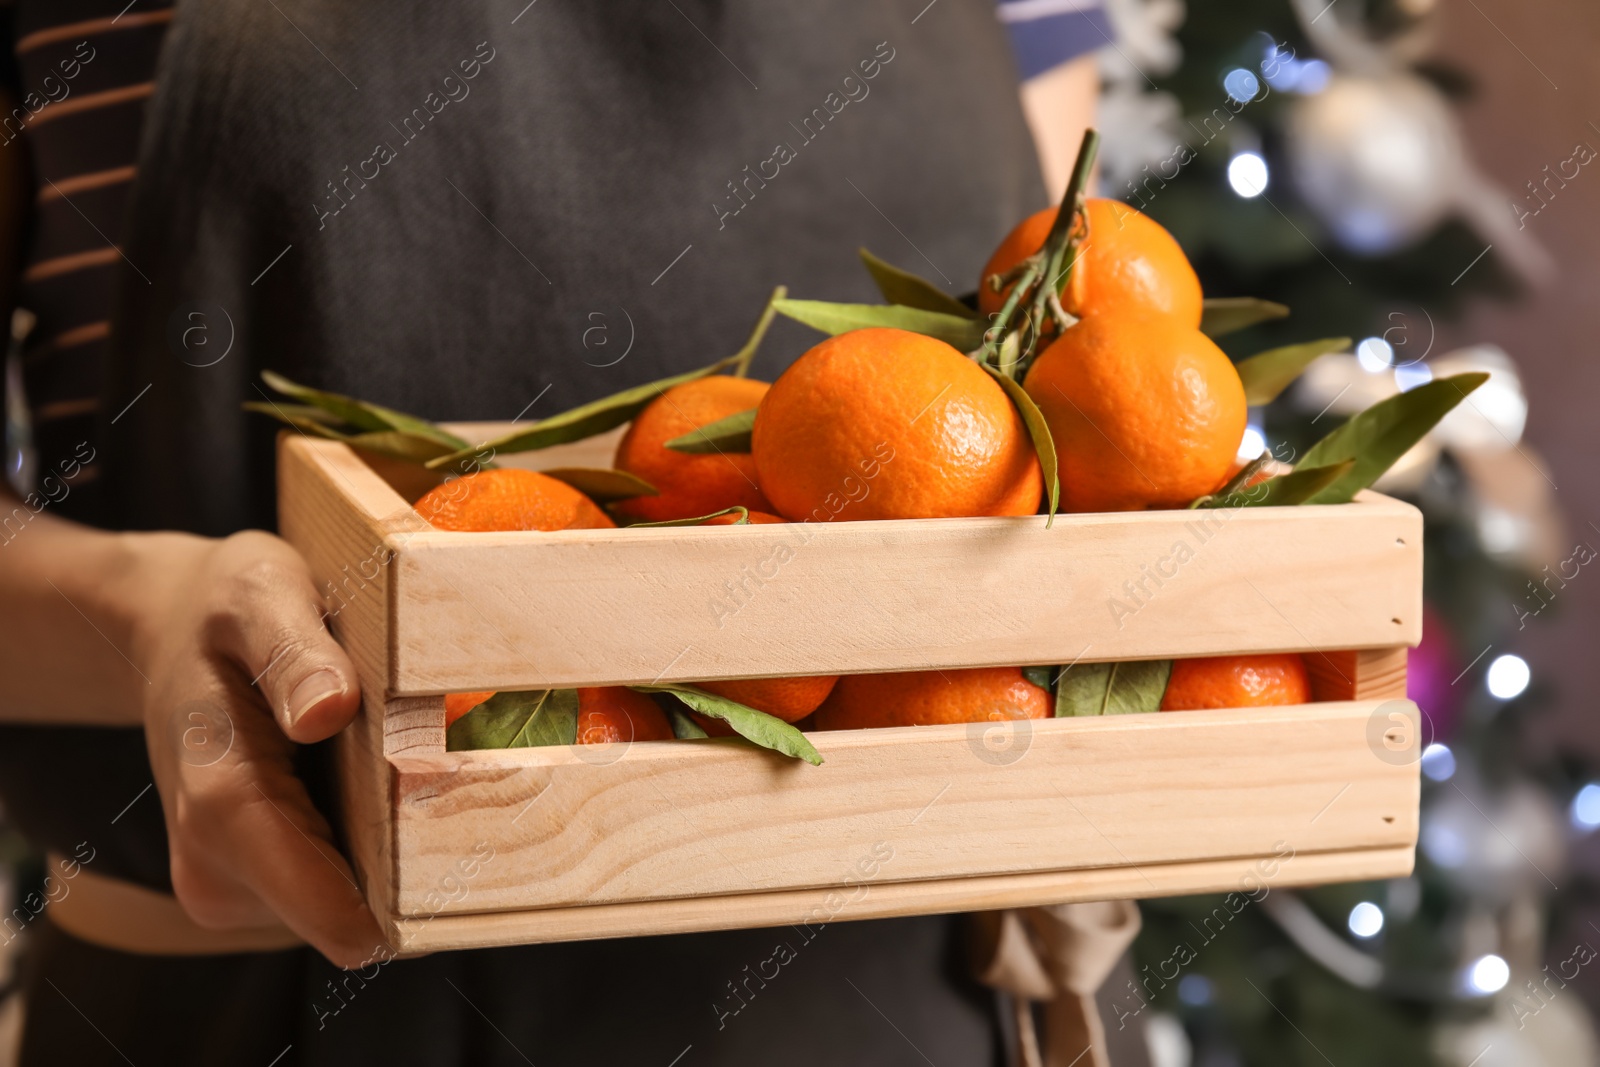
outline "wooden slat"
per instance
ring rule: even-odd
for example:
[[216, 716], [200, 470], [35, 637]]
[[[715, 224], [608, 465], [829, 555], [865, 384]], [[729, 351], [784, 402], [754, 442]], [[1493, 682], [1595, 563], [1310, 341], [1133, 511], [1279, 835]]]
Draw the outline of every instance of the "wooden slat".
[[357, 666], [364, 684], [385, 679], [388, 672], [388, 618], [394, 533], [422, 521], [402, 498], [346, 446], [285, 432], [279, 436], [279, 526], [281, 535], [305, 557], [330, 615], [329, 623]]
[[[313, 470], [355, 510], [389, 532], [389, 547], [407, 557], [396, 567], [390, 695], [427, 695], [461, 690], [788, 674], [1104, 660], [1229, 652], [1391, 647], [1420, 639], [1420, 515], [1410, 506], [1366, 492], [1357, 504], [1322, 508], [1063, 516], [1046, 532], [1038, 519], [981, 519], [729, 529], [461, 535], [431, 531], [369, 463], [395, 478], [394, 464], [359, 456], [340, 444], [287, 435], [285, 479]], [[494, 457], [498, 463], [531, 467], [607, 464], [620, 432], [535, 453]], [[510, 424], [465, 424], [453, 428], [472, 441], [505, 431]], [[1177, 562], [1180, 542], [1194, 558]]]
[[383, 753], [391, 759], [408, 756], [441, 754], [445, 751], [444, 701], [442, 697], [402, 698], [390, 702], [387, 711]]
[[[396, 567], [392, 693], [410, 695], [469, 690], [959, 667], [1401, 645], [1420, 639], [1421, 518], [1411, 506], [1374, 496], [1358, 503], [1330, 507], [1059, 516], [1051, 530], [1040, 517], [541, 533], [423, 533], [412, 537]], [[1157, 567], [1172, 574], [1155, 586]]]
[[340, 820], [346, 845], [370, 905], [380, 917], [393, 909], [397, 879], [393, 851], [392, 770], [385, 756], [386, 698], [383, 685], [388, 673], [389, 537], [412, 509], [346, 447], [286, 433], [279, 437], [279, 532], [305, 557], [330, 614], [331, 628], [354, 662], [362, 685], [362, 710], [356, 721], [338, 736], [335, 759], [339, 777]]
[[394, 848], [393, 769], [383, 754], [384, 704], [363, 691], [362, 709], [356, 720], [336, 737], [334, 750], [338, 781], [338, 817], [343, 843], [370, 909], [380, 918], [394, 912], [400, 875], [396, 862]]
[[539, 908], [810, 888], [839, 880], [880, 840], [895, 849], [882, 880], [905, 881], [1270, 855], [1281, 841], [1302, 852], [1404, 847], [1416, 841], [1417, 765], [1378, 758], [1367, 735], [1378, 701], [1276, 708], [1036, 721], [1011, 734], [1009, 747], [985, 746], [985, 724], [836, 732], [810, 735], [827, 762], [818, 768], [754, 751], [736, 740], [469, 752], [395, 759], [400, 915], [436, 911], [427, 899], [474, 848], [491, 848], [497, 858], [474, 878], [469, 896], [438, 908], [441, 912]]
[[1062, 872], [1042, 872], [909, 883], [858, 882], [819, 889], [706, 897], [663, 904], [632, 903], [480, 914], [433, 914], [389, 920], [390, 941], [404, 954], [528, 943], [667, 934], [759, 927], [789, 927], [779, 936], [798, 948], [830, 922], [1074, 902], [1233, 891], [1256, 895], [1282, 888], [1349, 880], [1371, 880], [1404, 877], [1412, 872], [1415, 850], [1409, 846], [1343, 852], [1298, 854], [1275, 865], [1259, 857]]

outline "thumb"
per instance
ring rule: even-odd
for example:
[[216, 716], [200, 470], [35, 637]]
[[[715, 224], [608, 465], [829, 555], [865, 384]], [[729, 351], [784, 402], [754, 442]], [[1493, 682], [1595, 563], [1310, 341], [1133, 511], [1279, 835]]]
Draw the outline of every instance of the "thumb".
[[353, 664], [325, 626], [322, 605], [306, 565], [288, 545], [269, 537], [261, 555], [248, 564], [240, 582], [229, 583], [232, 600], [223, 611], [229, 623], [219, 628], [219, 650], [239, 664], [264, 695], [285, 735], [300, 744], [320, 741], [338, 732], [353, 719], [360, 706], [359, 684]]

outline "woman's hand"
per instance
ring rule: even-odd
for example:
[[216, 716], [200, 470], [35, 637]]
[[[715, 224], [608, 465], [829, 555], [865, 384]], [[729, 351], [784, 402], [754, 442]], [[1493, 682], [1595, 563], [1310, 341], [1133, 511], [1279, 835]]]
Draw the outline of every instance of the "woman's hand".
[[333, 845], [331, 830], [292, 769], [293, 744], [324, 740], [349, 723], [360, 708], [358, 682], [351, 662], [324, 626], [322, 604], [305, 563], [288, 544], [269, 534], [247, 531], [218, 541], [176, 534], [134, 535], [129, 586], [141, 603], [131, 617], [132, 656], [145, 678], [143, 712], [146, 739], [168, 831], [173, 889], [184, 910], [201, 926], [218, 929], [260, 927], [281, 921], [340, 967], [358, 967], [387, 951], [382, 934], [355, 883], [352, 869]]

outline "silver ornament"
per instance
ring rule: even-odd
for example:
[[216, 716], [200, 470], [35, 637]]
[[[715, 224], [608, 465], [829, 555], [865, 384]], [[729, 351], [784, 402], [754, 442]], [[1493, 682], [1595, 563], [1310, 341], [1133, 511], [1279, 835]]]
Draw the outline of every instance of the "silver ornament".
[[1383, 254], [1412, 243], [1438, 225], [1455, 205], [1455, 179], [1466, 153], [1448, 106], [1432, 87], [1408, 74], [1369, 75], [1335, 74], [1322, 92], [1297, 99], [1289, 117], [1287, 131], [1291, 170], [1302, 197], [1343, 244], [1357, 252]]

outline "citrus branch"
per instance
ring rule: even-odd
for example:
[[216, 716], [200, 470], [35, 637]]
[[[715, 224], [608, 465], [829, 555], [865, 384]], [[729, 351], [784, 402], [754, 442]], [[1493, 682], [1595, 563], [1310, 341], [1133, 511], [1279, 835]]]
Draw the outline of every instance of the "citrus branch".
[[[1040, 249], [1005, 273], [991, 275], [983, 282], [997, 293], [1010, 283], [1011, 291], [985, 334], [983, 347], [974, 354], [980, 363], [991, 363], [1013, 379], [1024, 373], [1047, 322], [1053, 321], [1059, 331], [1068, 328], [1077, 321], [1059, 301], [1079, 260], [1081, 247], [1088, 234], [1084, 207], [1088, 179], [1098, 152], [1099, 134], [1094, 128], [1086, 129], [1075, 165], [1049, 233]], [[1001, 352], [1007, 341], [1026, 330], [1028, 338], [1018, 337], [1019, 348], [1014, 359]]]

